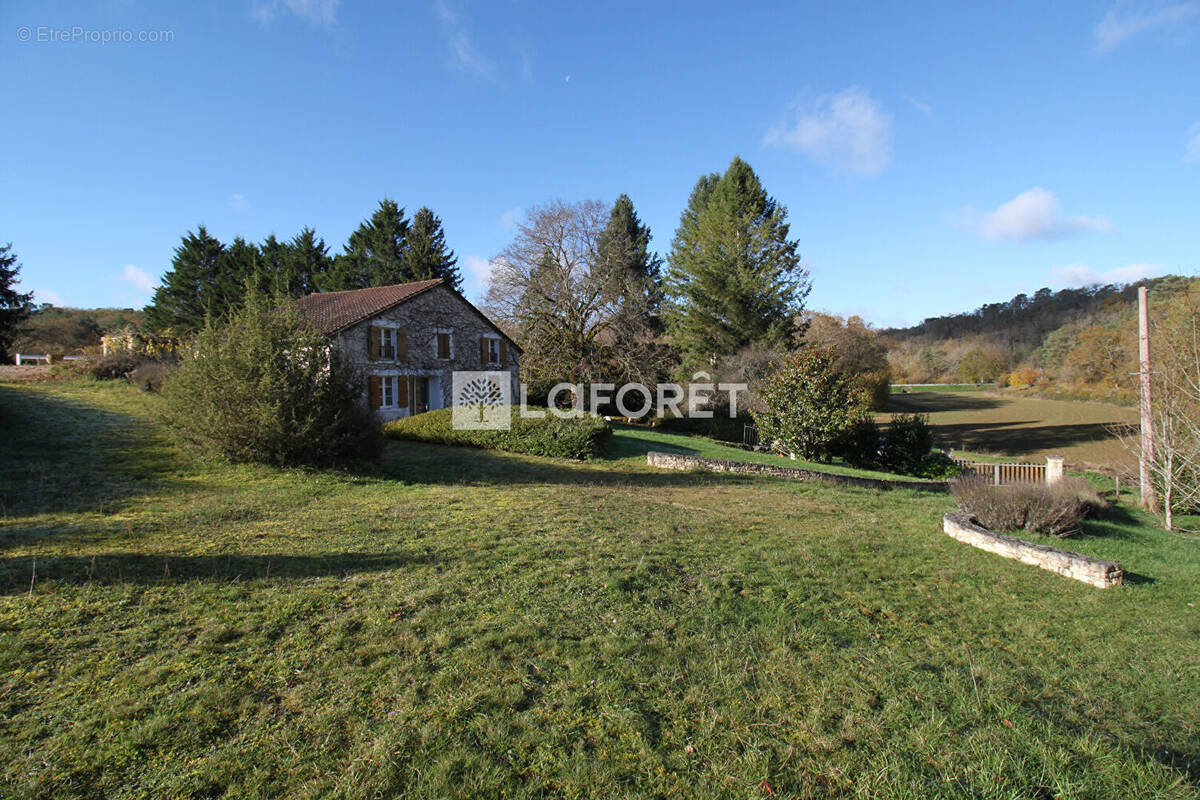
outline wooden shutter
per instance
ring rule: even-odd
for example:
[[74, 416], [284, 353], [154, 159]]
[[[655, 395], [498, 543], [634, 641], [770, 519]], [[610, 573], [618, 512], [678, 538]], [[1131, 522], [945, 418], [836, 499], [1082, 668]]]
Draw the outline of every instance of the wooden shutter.
[[380, 335], [378, 326], [371, 326], [367, 327], [368, 343], [368, 356], [370, 360], [378, 360], [380, 357]]
[[408, 376], [400, 376], [396, 379], [397, 383], [398, 396], [396, 404], [398, 408], [403, 408], [408, 407], [409, 403], [408, 380]]
[[480, 348], [481, 366], [486, 368], [488, 365], [488, 341], [486, 337], [480, 337]]
[[402, 329], [397, 331], [397, 359], [400, 361], [408, 361], [408, 348], [407, 331]]
[[499, 344], [499, 358], [501, 367], [506, 366], [507, 362], [507, 343], [505, 339], [501, 338]]
[[382, 404], [382, 392], [381, 377], [377, 375], [371, 375], [368, 380], [369, 388], [369, 405], [372, 410], [380, 408]]

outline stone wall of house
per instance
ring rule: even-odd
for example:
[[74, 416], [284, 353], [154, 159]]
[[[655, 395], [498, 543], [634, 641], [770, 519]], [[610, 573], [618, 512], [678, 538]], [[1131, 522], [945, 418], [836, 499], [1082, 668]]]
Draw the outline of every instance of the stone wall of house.
[[951, 512], [944, 516], [944, 532], [958, 540], [987, 551], [1102, 588], [1118, 585], [1123, 582], [1123, 571], [1120, 564], [1031, 542], [989, 530], [978, 525], [964, 512]]
[[[341, 332], [337, 337], [341, 351], [366, 376], [373, 374], [430, 377], [439, 377], [441, 397], [440, 408], [452, 405], [452, 375], [453, 371], [472, 370], [505, 371], [510, 374], [513, 402], [517, 402], [519, 353], [511, 345], [507, 347], [507, 361], [500, 367], [485, 367], [481, 362], [479, 341], [482, 336], [498, 336], [498, 331], [475, 310], [447, 288], [438, 286]], [[370, 360], [368, 339], [370, 326], [381, 324], [396, 325], [407, 333], [407, 360]], [[448, 330], [451, 334], [451, 358], [438, 359], [436, 333]], [[386, 419], [400, 417], [401, 411], [379, 414]]]

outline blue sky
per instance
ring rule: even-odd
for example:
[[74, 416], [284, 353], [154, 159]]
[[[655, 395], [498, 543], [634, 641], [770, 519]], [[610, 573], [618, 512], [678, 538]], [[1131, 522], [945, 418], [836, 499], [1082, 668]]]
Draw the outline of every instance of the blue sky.
[[735, 154], [749, 161], [788, 213], [814, 284], [809, 305], [890, 325], [971, 308], [1024, 291], [1167, 272], [1195, 274], [1200, 261], [1200, 1], [1050, 3], [551, 3], [438, 0], [377, 4], [330, 0], [257, 0], [180, 4], [127, 2], [6, 2], [0, 12], [0, 95], [5, 98], [0, 234], [23, 259], [23, 283], [43, 301], [79, 306], [141, 306], [184, 232], [203, 222], [219, 238], [287, 236], [311, 224], [335, 250], [385, 194], [413, 211], [426, 204], [441, 216], [473, 298], [482, 295], [489, 259], [505, 245], [521, 210], [552, 198], [609, 200], [628, 192], [664, 254], [697, 176], [724, 168]]

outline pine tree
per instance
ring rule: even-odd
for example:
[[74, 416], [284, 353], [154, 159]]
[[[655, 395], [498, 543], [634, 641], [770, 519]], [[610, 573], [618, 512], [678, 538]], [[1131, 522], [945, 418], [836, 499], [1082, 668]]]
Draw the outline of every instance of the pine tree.
[[146, 326], [152, 330], [170, 330], [178, 332], [197, 331], [203, 326], [206, 314], [210, 312], [218, 316], [223, 313], [222, 271], [227, 265], [223, 263], [224, 245], [201, 225], [195, 233], [189, 232], [175, 251], [171, 269], [165, 274], [150, 303], [146, 308]]
[[306, 227], [285, 246], [285, 274], [287, 278], [285, 291], [293, 297], [297, 297], [317, 291], [320, 278], [332, 267], [332, 261], [325, 243], [312, 228]]
[[0, 247], [0, 359], [8, 360], [10, 347], [20, 326], [32, 313], [32, 292], [26, 293], [19, 292], [13, 287], [17, 281], [21, 266], [17, 256], [13, 251], [10, 243]]
[[216, 282], [211, 288], [211, 296], [208, 309], [214, 316], [222, 319], [228, 316], [233, 308], [242, 304], [248, 283], [263, 291], [269, 289], [271, 276], [264, 271], [260, 265], [261, 253], [257, 245], [237, 236], [225, 249], [218, 261], [218, 272]]
[[659, 314], [662, 297], [661, 258], [650, 250], [651, 230], [639, 220], [630, 197], [622, 193], [614, 203], [607, 224], [597, 239], [597, 269], [614, 310], [614, 318], [610, 326], [609, 359], [612, 364], [612, 380], [656, 382], [664, 376], [670, 356], [659, 337], [661, 327]]
[[441, 221], [428, 207], [422, 207], [413, 218], [407, 239], [407, 280], [418, 281], [439, 278], [445, 280], [452, 288], [459, 290], [461, 283], [461, 276], [457, 266], [457, 259], [452, 251], [447, 247]]
[[402, 207], [385, 197], [369, 220], [364, 220], [349, 238], [343, 255], [339, 256], [335, 265], [322, 289], [326, 291], [398, 284], [407, 281], [407, 241], [409, 226]]
[[809, 289], [807, 271], [800, 267], [796, 241], [788, 239], [787, 209], [769, 196], [749, 164], [736, 157], [723, 175], [711, 174], [700, 178], [683, 213], [672, 244], [667, 281], [667, 323], [670, 339], [683, 352], [687, 368], [712, 366], [720, 356], [730, 355], [750, 345], [768, 345], [786, 342]]

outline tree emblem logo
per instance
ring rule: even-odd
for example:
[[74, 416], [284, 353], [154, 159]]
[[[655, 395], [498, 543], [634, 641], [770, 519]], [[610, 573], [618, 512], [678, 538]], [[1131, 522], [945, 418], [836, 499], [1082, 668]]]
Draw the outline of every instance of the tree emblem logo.
[[507, 372], [471, 371], [455, 371], [453, 375], [452, 396], [453, 400], [452, 425], [454, 429], [467, 430], [501, 430], [511, 428], [510, 407], [511, 377]]

